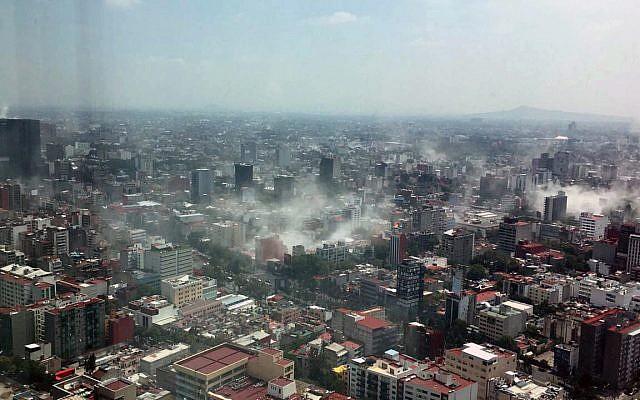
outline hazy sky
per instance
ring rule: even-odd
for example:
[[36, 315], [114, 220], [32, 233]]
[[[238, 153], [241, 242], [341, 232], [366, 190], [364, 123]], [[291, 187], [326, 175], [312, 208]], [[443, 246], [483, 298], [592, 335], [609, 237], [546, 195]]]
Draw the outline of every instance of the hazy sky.
[[426, 1], [301, 1], [220, 1], [100, 0], [71, 1], [0, 0], [0, 106], [23, 105], [77, 105], [124, 108], [128, 107], [197, 108], [216, 106], [248, 110], [383, 114], [434, 114], [490, 111], [526, 105], [571, 111], [593, 112], [640, 117], [640, 5], [637, 0], [595, 1], [584, 0]]

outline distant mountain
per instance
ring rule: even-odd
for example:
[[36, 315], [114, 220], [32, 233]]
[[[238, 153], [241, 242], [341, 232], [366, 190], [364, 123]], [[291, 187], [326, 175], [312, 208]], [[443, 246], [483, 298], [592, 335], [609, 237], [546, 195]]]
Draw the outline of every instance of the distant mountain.
[[568, 112], [556, 110], [549, 110], [525, 106], [521, 106], [510, 110], [472, 114], [471, 113], [470, 118], [478, 118], [498, 120], [519, 120], [542, 121], [558, 121], [595, 122], [628, 123], [634, 122], [632, 118], [616, 116], [582, 113]]

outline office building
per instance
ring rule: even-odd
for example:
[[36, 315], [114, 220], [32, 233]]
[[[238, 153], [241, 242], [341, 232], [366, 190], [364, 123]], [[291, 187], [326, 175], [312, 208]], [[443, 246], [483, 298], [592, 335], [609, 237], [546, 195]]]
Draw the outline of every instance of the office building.
[[0, 177], [32, 177], [38, 174], [39, 165], [41, 164], [40, 121], [27, 119], [3, 119], [0, 119]]
[[513, 371], [517, 370], [517, 357], [515, 353], [496, 346], [488, 345], [481, 345], [474, 343], [467, 343], [461, 348], [445, 350], [444, 369], [472, 381], [477, 382], [478, 386], [477, 400], [486, 400], [488, 395], [488, 384], [490, 379], [502, 376], [508, 371]]
[[209, 169], [203, 168], [192, 170], [191, 175], [190, 189], [191, 203], [207, 203], [213, 193], [213, 178], [212, 173]]
[[144, 256], [144, 266], [146, 270], [160, 275], [161, 279], [172, 278], [178, 276], [191, 275], [193, 270], [192, 248], [182, 245], [174, 245], [167, 243], [165, 244], [153, 244], [150, 250], [145, 251]]
[[543, 221], [549, 223], [562, 220], [566, 217], [567, 203], [567, 197], [564, 191], [559, 191], [557, 195], [550, 196], [544, 197], [544, 206]]
[[445, 231], [442, 237], [442, 243], [441, 245], [443, 256], [446, 257], [449, 264], [456, 264], [469, 265], [474, 257], [475, 255], [475, 234], [458, 228]]
[[321, 183], [329, 183], [340, 176], [340, 160], [336, 157], [322, 157], [320, 162], [319, 169], [319, 178]]
[[245, 187], [249, 187], [253, 186], [253, 164], [243, 163], [235, 163], [234, 166], [235, 175], [234, 176], [234, 182], [236, 190], [240, 191], [241, 188]]

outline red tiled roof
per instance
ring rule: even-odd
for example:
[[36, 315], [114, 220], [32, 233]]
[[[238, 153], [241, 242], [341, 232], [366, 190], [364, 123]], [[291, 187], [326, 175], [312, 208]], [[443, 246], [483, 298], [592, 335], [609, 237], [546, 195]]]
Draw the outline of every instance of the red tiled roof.
[[405, 386], [409, 385], [421, 387], [427, 389], [432, 392], [440, 393], [441, 394], [445, 394], [465, 388], [475, 383], [475, 382], [463, 379], [460, 376], [454, 375], [452, 380], [456, 385], [451, 387], [443, 384], [433, 379], [428, 380], [417, 377], [410, 378], [405, 382]]
[[343, 347], [354, 350], [362, 347], [362, 345], [348, 340], [341, 343], [340, 343]]
[[177, 362], [178, 365], [206, 374], [210, 374], [227, 366], [248, 358], [252, 356], [252, 354], [231, 347], [221, 346], [200, 353]]
[[121, 379], [117, 379], [107, 384], [104, 386], [113, 391], [116, 391], [124, 388], [130, 385], [131, 384]]
[[278, 377], [270, 381], [269, 383], [274, 385], [276, 386], [283, 387], [288, 385], [295, 381], [282, 377]]
[[496, 291], [486, 291], [477, 294], [476, 299], [477, 302], [485, 302], [493, 300], [498, 292]]
[[369, 316], [365, 316], [362, 320], [357, 321], [357, 324], [373, 330], [378, 329], [384, 328], [390, 325], [389, 324], [388, 322], [374, 317]]

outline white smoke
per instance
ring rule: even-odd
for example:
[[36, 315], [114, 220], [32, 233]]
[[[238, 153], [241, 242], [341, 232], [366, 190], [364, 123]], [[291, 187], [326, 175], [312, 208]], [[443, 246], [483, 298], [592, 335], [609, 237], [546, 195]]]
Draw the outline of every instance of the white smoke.
[[0, 106], [0, 118], [7, 118], [9, 110], [9, 107], [5, 105], [4, 104], [1, 108]]
[[615, 186], [610, 189], [604, 188], [592, 188], [579, 185], [565, 186], [561, 186], [557, 184], [550, 184], [535, 191], [529, 193], [529, 199], [536, 210], [543, 212], [544, 208], [544, 197], [554, 195], [559, 191], [564, 191], [567, 196], [567, 215], [579, 215], [582, 211], [597, 213], [605, 213], [611, 210], [622, 209], [627, 204], [631, 204], [632, 208], [637, 208], [640, 204], [640, 188], [632, 191], [627, 188], [619, 186]]

